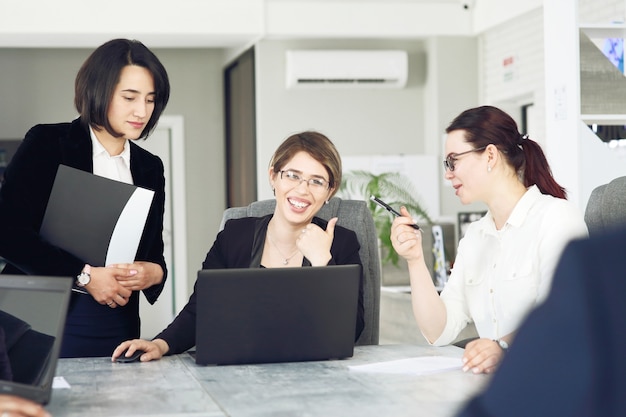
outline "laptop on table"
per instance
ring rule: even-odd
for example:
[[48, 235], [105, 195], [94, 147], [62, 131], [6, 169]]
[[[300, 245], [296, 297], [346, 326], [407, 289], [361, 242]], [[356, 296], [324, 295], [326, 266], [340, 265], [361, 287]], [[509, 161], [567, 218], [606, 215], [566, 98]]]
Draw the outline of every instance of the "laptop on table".
[[73, 279], [68, 277], [57, 277], [0, 275], [0, 336], [2, 336], [0, 353], [4, 353], [0, 358], [0, 362], [6, 361], [9, 365], [0, 376], [0, 394], [18, 395], [44, 405], [49, 402], [52, 392], [52, 386], [60, 351]]
[[208, 365], [309, 361], [347, 358], [353, 356], [361, 265], [333, 265], [321, 267], [219, 269], [199, 270], [196, 287], [197, 307], [195, 360], [197, 364]]

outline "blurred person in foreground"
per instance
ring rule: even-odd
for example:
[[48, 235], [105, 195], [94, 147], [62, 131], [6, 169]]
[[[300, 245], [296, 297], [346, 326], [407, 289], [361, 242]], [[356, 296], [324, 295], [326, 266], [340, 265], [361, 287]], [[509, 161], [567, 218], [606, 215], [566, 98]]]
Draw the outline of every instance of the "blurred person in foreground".
[[574, 241], [566, 248], [555, 272], [552, 290], [545, 302], [532, 312], [520, 327], [515, 343], [485, 390], [467, 403], [458, 417], [592, 417], [626, 417], [626, 277], [624, 271], [626, 255], [626, 228], [614, 232]]

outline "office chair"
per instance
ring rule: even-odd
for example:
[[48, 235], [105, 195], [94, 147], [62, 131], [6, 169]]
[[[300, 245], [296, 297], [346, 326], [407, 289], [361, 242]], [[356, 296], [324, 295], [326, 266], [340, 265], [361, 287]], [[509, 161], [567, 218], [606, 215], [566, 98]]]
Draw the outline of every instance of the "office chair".
[[[354, 200], [343, 200], [338, 197], [334, 197], [318, 212], [317, 217], [327, 220], [333, 217], [338, 217], [337, 224], [355, 232], [360, 245], [359, 253], [363, 267], [364, 279], [363, 298], [365, 327], [355, 345], [374, 345], [379, 343], [379, 324], [380, 302], [381, 270], [377, 234], [372, 216], [364, 201]], [[219, 230], [222, 230], [227, 220], [235, 218], [248, 217], [259, 217], [273, 213], [276, 204], [274, 199], [255, 201], [246, 207], [233, 207], [225, 210]]]
[[598, 186], [592, 191], [585, 210], [584, 219], [587, 225], [590, 236], [597, 235], [608, 231], [620, 225], [626, 225], [626, 176], [622, 176], [614, 179], [608, 183]]

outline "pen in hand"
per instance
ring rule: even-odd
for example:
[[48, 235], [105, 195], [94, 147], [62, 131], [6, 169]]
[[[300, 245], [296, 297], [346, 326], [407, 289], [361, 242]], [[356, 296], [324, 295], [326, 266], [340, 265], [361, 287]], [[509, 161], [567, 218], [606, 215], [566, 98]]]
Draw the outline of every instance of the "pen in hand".
[[[370, 195], [370, 200], [371, 200], [397, 217], [401, 217], [401, 214], [396, 210], [380, 199], [374, 196], [375, 195]], [[414, 223], [409, 225], [418, 231], [420, 229], [418, 225]]]

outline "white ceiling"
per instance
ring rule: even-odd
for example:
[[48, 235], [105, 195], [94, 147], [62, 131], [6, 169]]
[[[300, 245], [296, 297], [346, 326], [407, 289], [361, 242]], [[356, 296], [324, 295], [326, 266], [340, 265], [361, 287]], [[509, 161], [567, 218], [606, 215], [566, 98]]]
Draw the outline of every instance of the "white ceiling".
[[512, 16], [542, 5], [542, 0], [411, 0], [178, 0], [174, 2], [167, 0], [109, 0], [105, 2], [88, 0], [0, 0], [0, 47], [94, 47], [111, 38], [124, 37], [140, 39], [151, 47], [185, 47], [244, 48], [262, 39], [346, 38], [413, 39], [435, 36], [471, 36]]

